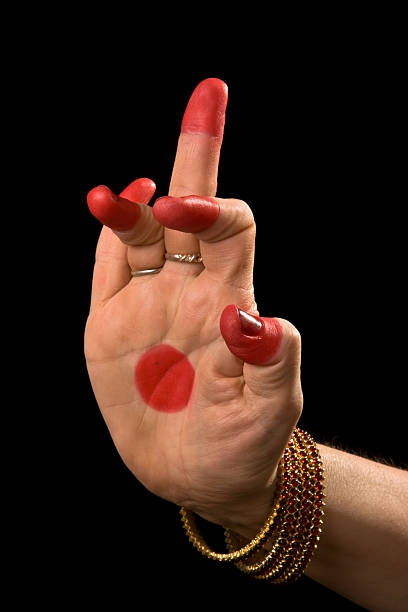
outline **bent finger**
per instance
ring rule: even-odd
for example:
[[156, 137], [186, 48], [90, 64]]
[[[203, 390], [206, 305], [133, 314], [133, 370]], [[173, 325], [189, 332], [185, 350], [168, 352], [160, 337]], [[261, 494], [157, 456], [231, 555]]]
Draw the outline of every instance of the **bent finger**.
[[[134, 209], [139, 208], [139, 204], [132, 203], [130, 199], [139, 200], [141, 209], [148, 208], [151, 213], [151, 208], [146, 206], [155, 191], [155, 184], [149, 179], [138, 179], [130, 184], [121, 194], [120, 199], [107, 188], [101, 189], [96, 188], [87, 195], [88, 206], [91, 212], [104, 226], [101, 231], [96, 250], [91, 299], [91, 311], [98, 306], [103, 304], [110, 299], [124, 287], [130, 280], [132, 267], [128, 257], [130, 249], [119, 237], [120, 233], [110, 228], [108, 223], [117, 227], [126, 227], [126, 219], [129, 225], [137, 216], [138, 221], [134, 227], [141, 226], [142, 214], [134, 213]], [[132, 232], [132, 228], [124, 231]], [[140, 262], [142, 267], [138, 269], [143, 269], [143, 262]]]
[[90, 212], [102, 223], [113, 230], [126, 246], [136, 246], [142, 244], [149, 244], [160, 232], [161, 228], [159, 223], [153, 217], [151, 208], [146, 206], [155, 192], [156, 187], [153, 181], [143, 178], [135, 181], [122, 191], [118, 197], [108, 186], [101, 185], [94, 188], [87, 194], [87, 201]]
[[234, 304], [230, 304], [224, 308], [220, 318], [220, 330], [228, 350], [240, 360], [244, 361], [243, 372], [245, 383], [253, 394], [257, 396], [259, 409], [268, 412], [272, 410], [276, 411], [277, 422], [294, 427], [302, 411], [303, 400], [300, 375], [301, 357], [301, 338], [299, 332], [289, 321], [279, 318], [260, 317], [254, 314], [243, 311]]
[[130, 268], [134, 271], [152, 268], [158, 268], [164, 264], [164, 229], [153, 216], [151, 207], [147, 206], [156, 189], [154, 182], [146, 178], [135, 180], [118, 195], [114, 194], [108, 187], [102, 185], [94, 188], [89, 193], [87, 198], [89, 210], [99, 221], [111, 229], [121, 241], [125, 245], [129, 247], [128, 260]]
[[170, 196], [158, 198], [153, 205], [153, 215], [165, 227], [192, 234], [199, 240], [201, 252], [206, 273], [222, 281], [244, 289], [251, 289], [253, 282], [253, 272], [256, 228], [253, 214], [249, 206], [240, 199], [205, 198], [194, 195], [189, 196], [176, 198]]
[[104, 304], [124, 287], [130, 281], [130, 271], [127, 256], [127, 248], [119, 239], [111, 229], [103, 225], [99, 238], [96, 250], [92, 283], [91, 302], [90, 308], [91, 312], [98, 307]]

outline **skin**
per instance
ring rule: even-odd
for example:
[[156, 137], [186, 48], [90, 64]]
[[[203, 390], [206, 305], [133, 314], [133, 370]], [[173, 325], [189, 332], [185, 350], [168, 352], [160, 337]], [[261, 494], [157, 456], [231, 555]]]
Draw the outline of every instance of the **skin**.
[[[151, 492], [178, 505], [182, 505], [214, 523], [228, 527], [249, 538], [259, 531], [269, 514], [279, 461], [301, 414], [303, 402], [300, 378], [300, 335], [288, 320], [258, 316], [252, 279], [255, 241], [255, 221], [249, 206], [241, 200], [216, 198], [218, 162], [222, 140], [227, 94], [226, 85], [217, 79], [206, 79], [194, 91], [185, 112], [169, 190], [170, 199], [146, 207], [155, 192], [154, 182], [141, 178], [123, 191], [120, 196], [138, 208], [136, 224], [123, 230], [120, 204], [105, 191], [100, 210], [91, 196], [91, 213], [113, 219], [116, 229], [103, 226], [97, 248], [90, 311], [85, 332], [85, 356], [95, 396], [118, 452], [129, 469]], [[323, 536], [305, 574], [372, 611], [399, 612], [407, 609], [408, 493], [407, 472], [319, 445], [325, 469], [326, 501]], [[172, 253], [202, 253], [203, 264], [182, 264], [164, 260], [165, 250]], [[133, 278], [130, 272], [165, 265], [159, 274]], [[180, 369], [181, 390], [173, 388], [170, 365]], [[174, 392], [175, 396], [164, 410], [166, 396]], [[200, 211], [196, 216], [193, 206], [200, 200]]]
[[[266, 511], [274, 490], [277, 465], [300, 414], [302, 405], [299, 368], [300, 358], [300, 335], [290, 323], [281, 319], [282, 338], [268, 377], [255, 366], [244, 362], [229, 349], [220, 330], [221, 314], [230, 305], [234, 309], [223, 316], [227, 325], [231, 315], [236, 326], [234, 351], [245, 350], [249, 337], [242, 334], [242, 345], [236, 342], [239, 325], [236, 308], [258, 317], [252, 278], [256, 224], [250, 207], [242, 200], [215, 198], [219, 157], [224, 123], [219, 111], [226, 108], [227, 92], [226, 85], [217, 79], [207, 79], [194, 91], [184, 115], [169, 192], [170, 197], [203, 196], [216, 201], [218, 214], [208, 228], [193, 234], [165, 226], [157, 221], [150, 206], [144, 204], [154, 193], [150, 182], [145, 193], [136, 193], [135, 204], [142, 213], [133, 228], [121, 231], [103, 227], [97, 248], [90, 311], [85, 334], [85, 350], [90, 378], [97, 401], [121, 457], [132, 472], [151, 492], [177, 504], [193, 509], [206, 517], [214, 517], [222, 506], [226, 518], [244, 518], [256, 499]], [[151, 348], [166, 345], [185, 355], [194, 371], [194, 384], [187, 407], [170, 412], [154, 409], [145, 402], [135, 381], [135, 370]], [[165, 247], [170, 252], [201, 252], [205, 264], [183, 264], [164, 260]], [[131, 271], [164, 265], [160, 274], [131, 278]], [[274, 386], [274, 370], [277, 378], [275, 398], [270, 402], [269, 386]], [[280, 374], [285, 366], [291, 374], [284, 386]], [[269, 339], [259, 337], [258, 345], [269, 345]], [[212, 95], [216, 102], [207, 104]]]

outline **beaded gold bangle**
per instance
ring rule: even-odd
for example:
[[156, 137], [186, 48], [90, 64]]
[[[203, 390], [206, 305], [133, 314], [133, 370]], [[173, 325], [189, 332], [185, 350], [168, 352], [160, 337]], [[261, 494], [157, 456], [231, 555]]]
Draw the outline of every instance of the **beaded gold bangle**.
[[244, 558], [248, 559], [261, 548], [266, 541], [273, 528], [280, 506], [283, 493], [283, 477], [281, 463], [278, 467], [278, 481], [274, 498], [273, 509], [264, 526], [260, 533], [251, 541], [228, 553], [218, 553], [209, 549], [201, 535], [198, 531], [193, 512], [181, 506], [180, 512], [184, 528], [190, 541], [197, 550], [209, 558], [220, 561], [235, 562]]
[[[263, 560], [251, 565], [245, 564], [241, 562], [236, 564], [240, 569], [256, 578], [268, 579], [273, 582], [292, 582], [298, 579], [305, 570], [313, 555], [320, 537], [324, 503], [323, 482], [323, 470], [318, 450], [311, 437], [298, 428], [284, 454], [285, 468], [285, 477], [284, 490], [279, 518], [276, 524], [275, 539], [272, 548]], [[226, 529], [225, 535], [228, 548], [231, 550], [242, 541]]]
[[[217, 553], [209, 549], [197, 529], [193, 513], [182, 507], [180, 511], [184, 527], [190, 540], [197, 550], [208, 557], [220, 561], [233, 561], [240, 570], [259, 579], [267, 579], [275, 583], [293, 582], [301, 576], [314, 554], [321, 531], [324, 501], [323, 484], [323, 468], [319, 452], [312, 438], [305, 432], [296, 427], [278, 466], [277, 486], [271, 513], [260, 533], [248, 543], [243, 537], [225, 528], [225, 539], [229, 553]], [[269, 549], [264, 548], [267, 542]]]

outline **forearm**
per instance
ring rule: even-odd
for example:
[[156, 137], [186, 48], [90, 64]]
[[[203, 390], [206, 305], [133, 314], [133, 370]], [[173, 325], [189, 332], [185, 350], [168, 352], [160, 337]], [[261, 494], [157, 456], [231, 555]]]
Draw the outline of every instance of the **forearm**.
[[[314, 555], [305, 572], [307, 576], [371, 611], [386, 612], [405, 612], [408, 607], [408, 472], [318, 444], [325, 471], [325, 511], [321, 537]], [[247, 537], [252, 537], [259, 529], [259, 521], [256, 525], [245, 527], [236, 526], [236, 531]]]
[[325, 470], [325, 486], [326, 502], [323, 528], [317, 550], [305, 573], [309, 577], [370, 610], [389, 612], [408, 610], [408, 472], [318, 444]]

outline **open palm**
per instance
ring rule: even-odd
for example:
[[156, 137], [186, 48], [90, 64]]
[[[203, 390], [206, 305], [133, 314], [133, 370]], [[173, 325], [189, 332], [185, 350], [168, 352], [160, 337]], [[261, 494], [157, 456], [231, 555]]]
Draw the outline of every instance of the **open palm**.
[[[99, 406], [120, 455], [130, 470], [153, 493], [225, 525], [235, 524], [257, 507], [261, 522], [271, 498], [278, 462], [301, 413], [302, 403], [299, 372], [300, 354], [299, 334], [287, 321], [257, 318], [264, 328], [268, 322], [268, 339], [241, 333], [237, 308], [257, 316], [252, 277], [255, 242], [255, 222], [249, 206], [240, 200], [215, 198], [226, 98], [226, 85], [217, 79], [208, 79], [199, 84], [191, 97], [183, 122], [169, 192], [177, 200], [159, 199], [153, 207], [147, 206], [156, 188], [147, 178], [135, 181], [117, 198], [106, 188], [96, 188], [87, 199], [92, 212], [104, 223], [97, 249], [90, 311], [85, 332], [85, 351], [90, 379]], [[165, 253], [202, 253], [203, 263], [165, 262]], [[133, 277], [130, 272], [161, 267], [160, 273]], [[135, 224], [130, 218], [137, 209]]]

